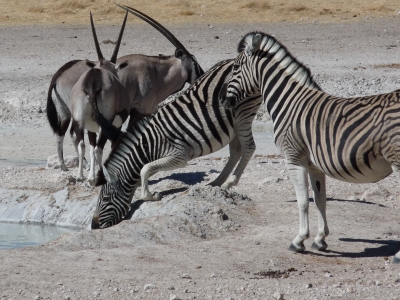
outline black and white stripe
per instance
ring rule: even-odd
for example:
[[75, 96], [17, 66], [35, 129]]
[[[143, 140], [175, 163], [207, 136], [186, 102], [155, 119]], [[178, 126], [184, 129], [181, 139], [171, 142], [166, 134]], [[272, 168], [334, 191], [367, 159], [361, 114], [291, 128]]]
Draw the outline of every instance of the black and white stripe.
[[[326, 249], [325, 237], [329, 234], [325, 212], [326, 204], [325, 175], [347, 182], [360, 183], [375, 182], [384, 178], [394, 171], [400, 180], [400, 90], [386, 94], [346, 99], [332, 96], [323, 92], [313, 80], [308, 69], [300, 63], [274, 37], [261, 33], [250, 33], [244, 37], [239, 46], [241, 52], [235, 61], [232, 74], [228, 78], [224, 90], [228, 91], [220, 98], [225, 107], [233, 107], [244, 102], [246, 97], [262, 94], [274, 125], [275, 142], [284, 154], [291, 179], [295, 187], [300, 213], [300, 228], [298, 236], [294, 239], [290, 249], [299, 252], [305, 250], [303, 242], [309, 236], [308, 213], [308, 183], [307, 175], [309, 175], [319, 213], [319, 223], [318, 234], [314, 241], [313, 247], [319, 250]], [[400, 262], [400, 252], [395, 255], [395, 261]]]
[[[111, 226], [121, 221], [128, 211], [134, 191], [140, 183], [142, 187], [141, 200], [158, 200], [159, 196], [150, 193], [148, 189], [148, 178], [157, 172], [163, 170], [171, 170], [185, 166], [189, 160], [214, 152], [229, 144], [231, 153], [228, 163], [217, 178], [210, 185], [228, 188], [238, 183], [240, 177], [255, 149], [255, 145], [251, 131], [251, 125], [262, 99], [258, 94], [233, 110], [226, 110], [218, 101], [219, 92], [232, 68], [233, 60], [221, 62], [212, 68], [193, 84], [179, 97], [161, 108], [152, 116], [141, 120], [124, 134], [104, 164], [103, 169], [99, 172], [96, 184], [102, 186], [92, 224], [92, 228], [103, 228]], [[229, 176], [239, 160], [240, 161], [232, 175]]]

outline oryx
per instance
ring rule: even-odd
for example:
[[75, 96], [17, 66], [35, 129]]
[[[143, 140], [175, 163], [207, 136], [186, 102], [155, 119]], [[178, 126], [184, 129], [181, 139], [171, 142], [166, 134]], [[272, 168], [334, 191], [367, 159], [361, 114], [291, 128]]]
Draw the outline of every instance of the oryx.
[[[184, 86], [186, 82], [192, 83], [200, 76], [204, 73], [196, 59], [179, 41], [174, 35], [160, 24], [148, 16], [130, 7], [119, 6], [147, 22], [158, 30], [177, 48], [174, 56], [148, 56], [139, 54], [123, 56], [115, 61], [120, 68], [117, 71], [120, 80], [127, 90], [130, 98], [131, 104], [136, 110], [130, 112], [130, 124], [136, 120], [138, 116], [152, 114], [158, 104], [170, 95], [178, 91]], [[57, 137], [59, 163], [62, 170], [68, 170], [64, 163], [63, 154], [63, 142], [65, 133], [69, 125], [71, 116], [69, 99], [72, 87], [84, 72], [94, 67], [95, 63], [93, 62], [81, 60], [82, 61], [72, 61], [66, 64], [57, 71], [53, 78], [49, 88], [47, 102], [47, 116], [50, 124]], [[56, 97], [52, 98], [53, 90]]]
[[[72, 88], [70, 100], [70, 108], [72, 120], [71, 135], [75, 134], [74, 144], [78, 151], [79, 163], [77, 179], [83, 179], [83, 162], [85, 150], [84, 137], [84, 129], [88, 131], [90, 146], [90, 169], [88, 179], [90, 181], [95, 179], [95, 156], [99, 165], [102, 165], [102, 153], [107, 137], [102, 133], [96, 113], [100, 111], [102, 116], [118, 128], [120, 128], [129, 115], [131, 108], [131, 103], [126, 89], [119, 80], [117, 73], [116, 59], [127, 19], [128, 13], [127, 12], [112, 56], [110, 61], [106, 60], [101, 52], [98, 41], [93, 21], [92, 15], [90, 12], [90, 19], [93, 36], [99, 61], [95, 67], [84, 72]], [[96, 132], [100, 133], [96, 144]]]

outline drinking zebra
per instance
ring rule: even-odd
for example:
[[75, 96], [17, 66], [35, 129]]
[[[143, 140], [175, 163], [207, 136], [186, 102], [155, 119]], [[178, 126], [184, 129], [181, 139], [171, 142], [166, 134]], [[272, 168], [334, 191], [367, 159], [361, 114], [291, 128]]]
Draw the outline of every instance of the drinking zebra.
[[[141, 184], [141, 200], [160, 200], [159, 193], [151, 194], [148, 188], [148, 178], [156, 172], [184, 167], [189, 160], [214, 152], [229, 144], [230, 150], [230, 158], [221, 173], [210, 185], [215, 186], [221, 186], [226, 189], [237, 184], [242, 173], [255, 150], [255, 145], [251, 130], [252, 122], [261, 103], [260, 95], [255, 96], [233, 110], [227, 110], [221, 106], [218, 100], [220, 89], [231, 70], [233, 60], [220, 62], [208, 71], [186, 90], [184, 94], [161, 108], [151, 117], [146, 117], [124, 133], [110, 154], [98, 174], [96, 185], [102, 185], [95, 212], [92, 221], [92, 229], [105, 228], [119, 223], [128, 212], [135, 189]], [[229, 176], [238, 162], [239, 163], [231, 176]]]
[[[325, 250], [327, 246], [325, 239], [329, 233], [326, 217], [326, 198], [325, 175], [347, 182], [358, 183], [369, 183], [379, 181], [393, 172], [400, 180], [400, 90], [386, 94], [346, 99], [329, 95], [321, 91], [311, 76], [310, 71], [295, 59], [284, 46], [271, 36], [261, 33], [250, 33], [243, 38], [238, 47], [240, 53], [235, 60], [232, 73], [228, 77], [219, 99], [226, 108], [233, 108], [246, 102], [247, 97], [261, 94], [273, 121], [275, 140], [276, 144], [284, 154], [289, 175], [295, 188], [300, 216], [300, 231], [288, 249], [297, 252], [305, 251], [304, 241], [309, 235], [308, 207], [309, 203], [307, 174], [309, 175], [316, 205], [318, 210], [318, 233], [312, 246], [316, 250]], [[394, 262], [400, 263], [400, 251], [394, 256]]]

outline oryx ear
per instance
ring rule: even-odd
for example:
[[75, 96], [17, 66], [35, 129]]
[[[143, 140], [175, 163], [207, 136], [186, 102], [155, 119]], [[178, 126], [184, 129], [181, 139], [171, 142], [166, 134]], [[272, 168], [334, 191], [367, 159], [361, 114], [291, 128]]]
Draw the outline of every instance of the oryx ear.
[[108, 183], [114, 186], [115, 186], [118, 179], [117, 178], [113, 173], [109, 172], [108, 171], [104, 165], [103, 164], [102, 169], [104, 176]]
[[187, 57], [186, 56], [183, 50], [179, 48], [177, 49], [176, 49], [175, 53], [175, 57], [180, 59], [183, 60]]
[[118, 71], [119, 71], [123, 69], [128, 66], [128, 63], [129, 62], [125, 61], [120, 64], [119, 65], [115, 65], [115, 66], [117, 70]]
[[90, 62], [87, 58], [86, 61], [86, 65], [91, 68], [94, 68], [95, 67], [95, 63], [91, 61]]

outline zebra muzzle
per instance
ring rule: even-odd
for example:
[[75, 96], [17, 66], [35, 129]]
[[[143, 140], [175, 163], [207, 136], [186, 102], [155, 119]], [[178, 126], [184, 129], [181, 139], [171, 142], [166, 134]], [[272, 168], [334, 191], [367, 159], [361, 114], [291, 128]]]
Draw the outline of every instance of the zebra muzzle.
[[96, 216], [92, 218], [92, 222], [91, 227], [92, 230], [97, 229], [99, 229], [99, 218]]

